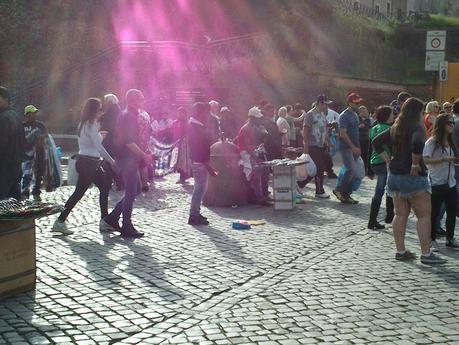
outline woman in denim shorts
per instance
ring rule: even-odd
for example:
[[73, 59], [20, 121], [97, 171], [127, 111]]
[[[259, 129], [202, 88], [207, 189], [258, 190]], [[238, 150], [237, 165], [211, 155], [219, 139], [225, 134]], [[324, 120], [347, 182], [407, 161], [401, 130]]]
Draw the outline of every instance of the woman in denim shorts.
[[[432, 252], [430, 247], [431, 211], [431, 204], [430, 195], [431, 189], [427, 174], [427, 170], [422, 160], [422, 156], [425, 140], [425, 132], [421, 124], [423, 103], [419, 98], [409, 98], [403, 105], [400, 113], [390, 131], [386, 131], [375, 138], [373, 144], [375, 150], [389, 167], [389, 171], [386, 188], [387, 194], [393, 198], [395, 210], [395, 217], [393, 221], [393, 233], [397, 251], [395, 256], [396, 260], [405, 261], [415, 259], [415, 254], [405, 249], [405, 235], [408, 218], [412, 208], [417, 218], [417, 231], [421, 246], [421, 262], [425, 264], [440, 264], [446, 261]], [[384, 150], [384, 145], [388, 145], [392, 153], [391, 160]]]

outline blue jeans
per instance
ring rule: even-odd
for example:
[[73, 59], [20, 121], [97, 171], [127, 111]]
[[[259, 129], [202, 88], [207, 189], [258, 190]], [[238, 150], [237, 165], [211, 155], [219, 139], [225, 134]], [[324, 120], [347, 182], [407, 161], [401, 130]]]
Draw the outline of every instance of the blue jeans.
[[374, 195], [372, 199], [372, 204], [378, 205], [378, 209], [381, 204], [383, 196], [385, 192], [385, 190], [387, 179], [388, 171], [387, 173], [387, 168], [386, 164], [380, 164], [376, 165], [371, 165], [371, 168], [377, 177], [377, 181], [376, 183]]
[[138, 171], [139, 167], [139, 162], [135, 159], [131, 158], [127, 158], [119, 161], [119, 165], [121, 168], [121, 176], [122, 176], [125, 188], [125, 194], [123, 198], [118, 202], [108, 217], [112, 220], [117, 221], [119, 220], [121, 213], [123, 216], [123, 228], [133, 227], [132, 226], [131, 218], [134, 200], [140, 191], [140, 179]]
[[268, 192], [269, 169], [268, 167], [260, 165], [252, 165], [253, 169], [252, 176], [250, 181], [250, 185], [255, 195], [257, 202], [263, 202], [267, 200], [268, 195], [267, 190]]
[[208, 185], [209, 173], [205, 165], [198, 163], [193, 162], [191, 167], [194, 180], [194, 187], [192, 195], [190, 211], [190, 217], [195, 217], [200, 215], [200, 207], [204, 196], [207, 190]]
[[336, 188], [337, 191], [341, 192], [344, 198], [349, 198], [352, 192], [352, 182], [356, 173], [357, 169], [357, 163], [358, 156], [354, 156], [351, 149], [340, 149], [340, 152], [346, 171], [338, 186]]

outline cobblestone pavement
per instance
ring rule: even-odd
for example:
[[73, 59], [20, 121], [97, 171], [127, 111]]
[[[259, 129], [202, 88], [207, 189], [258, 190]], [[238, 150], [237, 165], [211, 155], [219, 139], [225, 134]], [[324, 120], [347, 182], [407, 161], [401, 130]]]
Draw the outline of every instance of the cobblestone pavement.
[[[308, 187], [304, 204], [293, 211], [278, 211], [254, 206], [205, 209], [212, 226], [194, 228], [186, 225], [190, 187], [184, 188], [174, 183], [177, 176], [155, 182], [155, 188], [137, 199], [134, 214], [135, 224], [147, 235], [140, 240], [128, 241], [113, 235], [101, 235], [98, 230], [99, 213], [96, 189], [92, 188], [68, 219], [76, 234], [67, 237], [54, 235], [50, 231], [54, 216], [37, 221], [37, 291], [13, 297], [0, 303], [0, 343], [11, 344], [160, 344], [401, 344], [459, 344], [459, 255], [441, 248], [441, 252], [450, 259], [445, 266], [429, 267], [418, 262], [402, 263], [394, 260], [394, 246], [390, 229], [379, 232], [365, 229], [374, 181], [365, 181], [358, 195], [360, 205], [341, 205], [335, 200], [314, 199], [312, 187]], [[264, 219], [266, 224], [242, 231], [230, 228], [232, 219]], [[44, 194], [45, 199], [63, 203], [72, 191], [72, 187], [64, 187], [55, 193]], [[408, 248], [419, 252], [412, 218], [409, 223]], [[111, 196], [111, 206], [121, 195], [115, 191]], [[327, 181], [329, 192], [334, 181]]]

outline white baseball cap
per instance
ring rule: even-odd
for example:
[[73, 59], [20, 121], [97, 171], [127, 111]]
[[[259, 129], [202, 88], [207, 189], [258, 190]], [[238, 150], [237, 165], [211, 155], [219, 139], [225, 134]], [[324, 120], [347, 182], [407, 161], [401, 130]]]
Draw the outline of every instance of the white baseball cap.
[[263, 117], [263, 115], [258, 107], [253, 107], [249, 109], [248, 113], [248, 117], [252, 117], [259, 118]]

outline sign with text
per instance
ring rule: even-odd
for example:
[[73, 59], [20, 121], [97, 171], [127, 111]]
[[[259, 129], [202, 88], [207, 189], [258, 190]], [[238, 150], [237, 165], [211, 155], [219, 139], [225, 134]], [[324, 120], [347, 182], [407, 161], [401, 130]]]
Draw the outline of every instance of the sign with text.
[[446, 42], [446, 31], [427, 31], [426, 48], [427, 51], [441, 51], [445, 50]]
[[439, 63], [439, 80], [443, 82], [443, 81], [447, 81], [448, 77], [448, 63], [447, 61], [443, 61]]
[[443, 51], [427, 51], [426, 53], [425, 68], [426, 71], [438, 71], [439, 69], [440, 62], [444, 61], [445, 59], [445, 52]]

